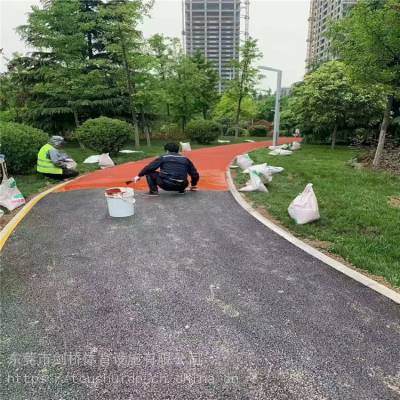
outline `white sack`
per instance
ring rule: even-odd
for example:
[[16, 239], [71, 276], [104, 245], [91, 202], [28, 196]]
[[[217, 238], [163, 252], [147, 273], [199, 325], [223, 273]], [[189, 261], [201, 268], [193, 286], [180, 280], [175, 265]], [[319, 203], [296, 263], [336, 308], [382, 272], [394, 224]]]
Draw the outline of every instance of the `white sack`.
[[232, 141], [228, 140], [220, 140], [219, 138], [218, 143], [229, 143]]
[[281, 149], [277, 149], [275, 150], [274, 150], [270, 152], [269, 151], [269, 155], [277, 155], [284, 156], [291, 155], [293, 152], [289, 150]]
[[271, 150], [278, 150], [280, 149], [287, 150], [291, 147], [290, 146], [289, 144], [281, 144], [283, 145], [271, 146], [267, 147]]
[[248, 168], [254, 164], [254, 162], [247, 153], [236, 157], [236, 162], [239, 167], [244, 170]]
[[249, 173], [254, 172], [260, 176], [261, 175], [263, 179], [262, 179], [264, 183], [271, 182], [272, 180], [272, 175], [266, 163], [262, 164], [254, 165], [250, 167], [243, 171], [243, 173]]
[[298, 142], [293, 142], [290, 148], [290, 150], [297, 150], [301, 148], [301, 144]]
[[64, 164], [67, 169], [71, 169], [74, 170], [77, 168], [77, 163], [72, 159], [68, 159], [68, 160], [64, 162]]
[[120, 150], [119, 153], [129, 154], [134, 153], [144, 153], [144, 151], [139, 150], [135, 150], [123, 149], [125, 150]]
[[180, 144], [182, 151], [191, 151], [191, 147], [190, 142], [180, 142]]
[[109, 153], [104, 153], [100, 155], [99, 160], [99, 166], [103, 169], [107, 168], [112, 167], [115, 165], [113, 161], [109, 155]]
[[268, 192], [268, 191], [263, 182], [261, 178], [256, 172], [252, 171], [251, 173], [250, 171], [250, 179], [246, 184], [246, 186], [240, 189], [239, 190], [239, 191], [244, 192], [251, 192], [255, 191], [264, 192]]
[[90, 156], [83, 161], [83, 163], [88, 164], [98, 163], [99, 161], [100, 155], [94, 155]]
[[7, 178], [9, 179], [4, 179], [0, 185], [0, 205], [6, 208], [11, 211], [20, 206], [25, 204], [25, 199], [21, 193], [18, 189], [14, 178]]
[[249, 139], [245, 139], [244, 142], [253, 143], [255, 142], [255, 140]]
[[279, 173], [285, 170], [283, 169], [285, 168], [281, 167], [267, 166], [266, 168], [272, 176], [273, 175]]
[[319, 219], [320, 217], [318, 203], [317, 199], [313, 190], [313, 185], [310, 183], [306, 185], [306, 186], [303, 192], [296, 197], [289, 206], [288, 211], [290, 217], [294, 219], [297, 224], [305, 224]]
[[243, 173], [249, 173], [251, 170], [257, 172], [261, 173], [265, 175], [273, 175], [281, 172], [285, 169], [283, 167], [279, 167], [269, 166], [266, 163], [262, 164], [254, 165], [250, 167], [243, 171]]

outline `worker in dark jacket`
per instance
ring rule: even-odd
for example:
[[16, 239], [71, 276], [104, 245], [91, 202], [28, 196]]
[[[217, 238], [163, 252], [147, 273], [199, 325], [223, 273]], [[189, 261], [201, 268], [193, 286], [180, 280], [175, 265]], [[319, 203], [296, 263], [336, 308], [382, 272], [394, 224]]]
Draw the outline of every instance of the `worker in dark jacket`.
[[174, 143], [169, 143], [164, 146], [167, 153], [153, 161], [141, 170], [137, 176], [131, 181], [135, 182], [139, 181], [141, 177], [146, 176], [147, 181], [149, 188], [149, 195], [154, 196], [158, 196], [158, 187], [167, 191], [176, 191], [180, 194], [184, 194], [189, 184], [188, 179], [188, 174], [191, 179], [191, 191], [196, 191], [199, 179], [199, 175], [193, 163], [186, 157], [178, 153], [179, 151], [179, 146]]

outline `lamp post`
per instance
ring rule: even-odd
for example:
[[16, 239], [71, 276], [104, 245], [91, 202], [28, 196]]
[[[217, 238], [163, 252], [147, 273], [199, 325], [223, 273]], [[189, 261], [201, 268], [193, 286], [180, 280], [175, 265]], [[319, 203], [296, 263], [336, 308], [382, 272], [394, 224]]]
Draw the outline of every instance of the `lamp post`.
[[274, 121], [273, 142], [273, 146], [276, 146], [278, 144], [280, 129], [280, 103], [281, 97], [282, 75], [282, 70], [277, 69], [265, 66], [259, 66], [259, 69], [263, 70], [272, 71], [277, 73], [277, 84], [276, 91], [275, 108]]

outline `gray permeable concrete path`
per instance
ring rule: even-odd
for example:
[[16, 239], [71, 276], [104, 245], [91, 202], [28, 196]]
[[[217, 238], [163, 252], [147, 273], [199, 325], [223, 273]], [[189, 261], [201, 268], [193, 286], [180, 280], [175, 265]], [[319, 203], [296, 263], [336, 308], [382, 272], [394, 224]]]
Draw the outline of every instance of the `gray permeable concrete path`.
[[1, 262], [1, 399], [57, 400], [66, 399], [124, 400], [149, 399], [269, 399], [273, 400], [372, 399], [390, 400], [400, 398], [400, 310], [398, 305], [332, 269], [279, 237], [243, 210], [227, 192], [209, 192], [189, 193], [184, 196], [164, 193], [158, 198], [149, 198], [137, 193], [136, 216], [124, 219], [113, 219], [108, 216], [103, 190], [91, 190], [52, 194], [36, 205], [6, 244]]

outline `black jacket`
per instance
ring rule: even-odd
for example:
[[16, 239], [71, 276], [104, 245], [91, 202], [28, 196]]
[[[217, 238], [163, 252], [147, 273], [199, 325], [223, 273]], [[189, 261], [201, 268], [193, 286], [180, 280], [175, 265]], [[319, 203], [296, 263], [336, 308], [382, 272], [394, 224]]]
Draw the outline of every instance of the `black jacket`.
[[181, 180], [187, 180], [188, 174], [191, 178], [191, 185], [196, 186], [199, 179], [199, 175], [195, 167], [191, 161], [186, 157], [177, 153], [169, 153], [156, 159], [149, 164], [140, 171], [138, 175], [142, 177], [160, 169], [160, 177]]

